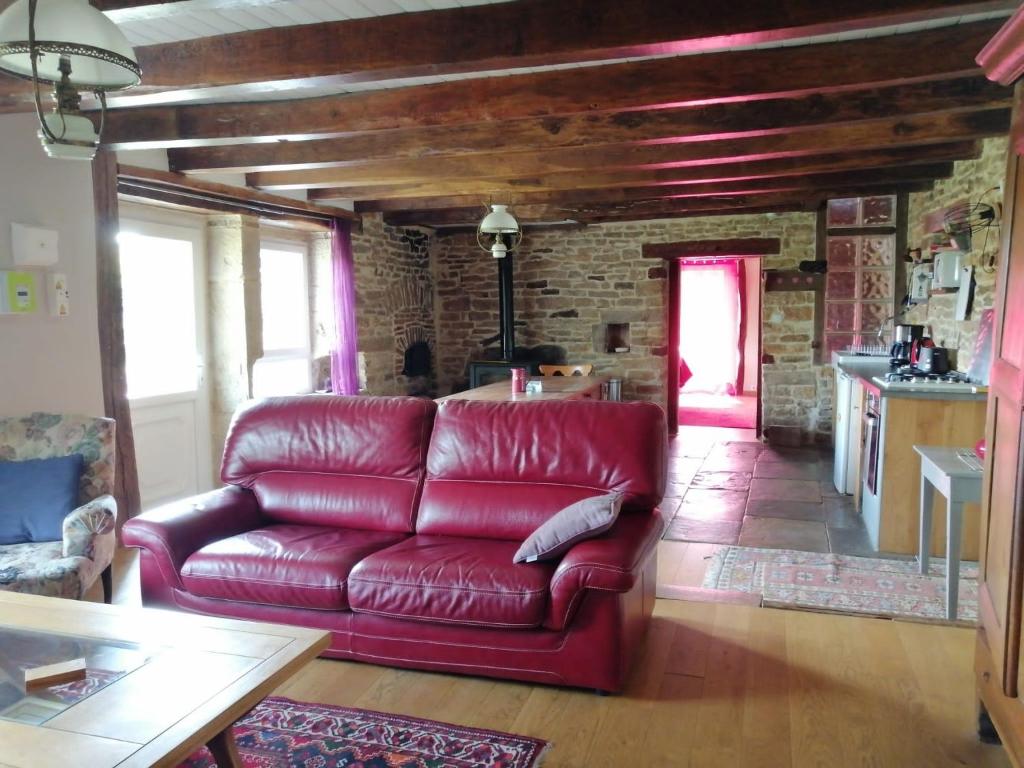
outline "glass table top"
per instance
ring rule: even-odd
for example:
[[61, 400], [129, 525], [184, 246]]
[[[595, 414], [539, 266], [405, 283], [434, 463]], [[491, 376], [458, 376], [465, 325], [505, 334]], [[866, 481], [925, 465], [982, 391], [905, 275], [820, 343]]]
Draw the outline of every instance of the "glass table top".
[[[155, 652], [134, 643], [81, 637], [47, 632], [29, 631], [0, 625], [0, 719], [39, 725], [142, 666], [155, 656]], [[86, 659], [86, 679], [25, 691], [24, 670], [79, 658]]]

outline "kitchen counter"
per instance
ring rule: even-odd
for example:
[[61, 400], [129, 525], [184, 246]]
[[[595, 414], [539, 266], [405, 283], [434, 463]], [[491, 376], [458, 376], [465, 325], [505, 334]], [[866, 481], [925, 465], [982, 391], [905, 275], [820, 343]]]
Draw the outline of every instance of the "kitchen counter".
[[[837, 490], [853, 494], [873, 547], [882, 552], [915, 555], [918, 545], [920, 477], [920, 458], [914, 449], [914, 445], [938, 445], [955, 448], [973, 445], [984, 433], [987, 387], [971, 393], [969, 386], [954, 391], [929, 389], [930, 384], [887, 388], [872, 379], [890, 372], [888, 359], [833, 355], [833, 366], [854, 381], [836, 376], [834, 433], [837, 439], [834, 478]], [[979, 549], [980, 511], [976, 505], [965, 505], [962, 550], [963, 559], [976, 559]], [[945, 553], [944, 499], [937, 499], [933, 519], [942, 529], [933, 529], [931, 551], [936, 557]]]
[[891, 371], [889, 364], [876, 358], [866, 357], [860, 360], [846, 356], [840, 357], [833, 352], [832, 364], [835, 368], [842, 371], [853, 378], [861, 380], [863, 384], [879, 391], [882, 397], [935, 400], [982, 401], [987, 400], [987, 387], [980, 387], [978, 392], [965, 391], [957, 392], [929, 390], [927, 384], [917, 388], [886, 389], [872, 379], [876, 376], [883, 376]]

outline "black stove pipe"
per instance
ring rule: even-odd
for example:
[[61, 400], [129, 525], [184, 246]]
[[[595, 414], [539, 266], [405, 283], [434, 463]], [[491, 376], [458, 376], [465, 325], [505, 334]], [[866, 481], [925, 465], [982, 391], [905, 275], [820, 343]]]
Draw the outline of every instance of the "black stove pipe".
[[512, 254], [508, 253], [502, 258], [498, 259], [499, 301], [499, 328], [503, 361], [510, 362], [514, 360], [515, 345], [514, 338], [513, 271]]

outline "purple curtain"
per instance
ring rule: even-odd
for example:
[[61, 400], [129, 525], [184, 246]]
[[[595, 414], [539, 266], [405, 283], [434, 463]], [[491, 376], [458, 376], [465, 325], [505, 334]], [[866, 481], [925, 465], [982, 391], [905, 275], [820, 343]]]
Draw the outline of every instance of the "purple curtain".
[[336, 342], [331, 354], [331, 373], [332, 389], [335, 394], [348, 395], [358, 394], [358, 370], [355, 281], [350, 221], [334, 219], [331, 228], [332, 235], [331, 250]]

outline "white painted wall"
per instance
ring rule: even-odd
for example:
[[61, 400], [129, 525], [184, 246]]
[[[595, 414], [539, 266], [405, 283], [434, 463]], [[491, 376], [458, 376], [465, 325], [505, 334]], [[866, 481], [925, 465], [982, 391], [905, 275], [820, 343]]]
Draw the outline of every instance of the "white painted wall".
[[[46, 158], [36, 136], [36, 118], [30, 114], [0, 115], [0, 269], [12, 268], [10, 224], [15, 222], [59, 230], [59, 265], [48, 270], [65, 272], [69, 278], [71, 315], [63, 320], [51, 317], [45, 295], [38, 313], [26, 316], [0, 315], [0, 416], [18, 415], [37, 410], [103, 415], [97, 320], [95, 242], [91, 163]], [[45, 270], [35, 270], [40, 286], [45, 294]]]

